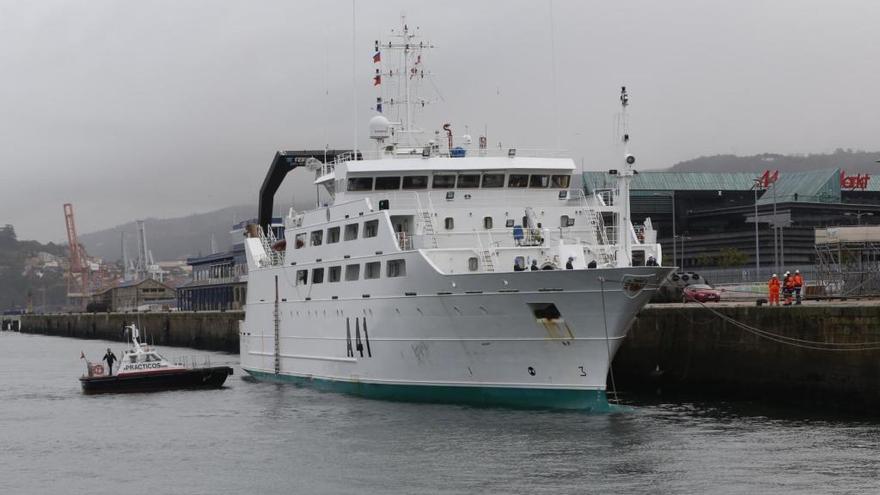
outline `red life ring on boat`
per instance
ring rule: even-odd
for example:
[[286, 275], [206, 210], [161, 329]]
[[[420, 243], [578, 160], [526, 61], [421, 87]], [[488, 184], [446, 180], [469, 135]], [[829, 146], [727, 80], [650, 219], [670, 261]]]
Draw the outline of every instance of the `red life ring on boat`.
[[92, 371], [94, 375], [102, 375], [104, 374], [104, 370], [103, 365], [99, 364], [93, 366]]

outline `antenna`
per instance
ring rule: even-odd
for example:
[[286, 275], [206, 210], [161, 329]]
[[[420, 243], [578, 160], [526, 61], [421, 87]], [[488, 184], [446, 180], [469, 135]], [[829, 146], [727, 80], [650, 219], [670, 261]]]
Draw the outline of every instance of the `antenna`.
[[561, 148], [560, 140], [559, 115], [558, 107], [557, 86], [556, 50], [555, 47], [555, 25], [553, 11], [553, 0], [549, 0], [549, 18], [550, 24], [551, 46], [550, 54], [551, 62], [552, 84], [553, 112], [555, 135], [556, 133], [556, 146], [558, 152]]
[[356, 84], [356, 11], [355, 0], [352, 0], [352, 83], [353, 105], [353, 158], [356, 158], [358, 146], [358, 113], [357, 108], [358, 106]]
[[621, 112], [622, 140], [624, 148], [624, 169], [617, 172], [617, 199], [615, 203], [618, 209], [617, 236], [617, 267], [624, 267], [631, 266], [631, 240], [630, 235], [632, 230], [630, 204], [630, 182], [634, 174], [632, 166], [635, 162], [635, 157], [629, 153], [628, 148], [629, 138], [627, 116], [627, 108], [629, 104], [629, 98], [626, 86], [622, 86], [619, 99], [621, 104]]

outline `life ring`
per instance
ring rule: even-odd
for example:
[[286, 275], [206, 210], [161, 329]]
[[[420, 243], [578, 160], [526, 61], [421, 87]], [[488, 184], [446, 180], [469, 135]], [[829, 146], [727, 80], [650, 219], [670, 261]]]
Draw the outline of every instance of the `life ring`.
[[104, 373], [104, 369], [103, 365], [99, 364], [97, 364], [93, 366], [92, 371], [94, 375], [103, 375]]

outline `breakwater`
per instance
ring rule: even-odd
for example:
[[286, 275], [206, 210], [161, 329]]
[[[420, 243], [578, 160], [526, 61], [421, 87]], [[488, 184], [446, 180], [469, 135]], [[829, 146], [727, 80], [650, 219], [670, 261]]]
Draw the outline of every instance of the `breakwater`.
[[[695, 304], [650, 305], [640, 313], [615, 359], [613, 366], [617, 388], [623, 391], [646, 391], [665, 394], [676, 393], [745, 397], [786, 401], [815, 402], [851, 409], [867, 409], [880, 405], [880, 306], [874, 302], [810, 302], [799, 307], [760, 307], [745, 304], [709, 306], [715, 313]], [[238, 352], [238, 323], [245, 315], [239, 311], [223, 312], [178, 312], [133, 314], [121, 313], [21, 315], [21, 331], [68, 337], [123, 340], [123, 324], [138, 320], [148, 341], [158, 345]], [[743, 329], [738, 323], [746, 325], [753, 330]]]
[[124, 326], [133, 322], [140, 328], [143, 340], [148, 343], [163, 346], [177, 346], [237, 353], [239, 349], [239, 321], [245, 317], [243, 311], [228, 311], [224, 312], [193, 312], [117, 313], [34, 314], [21, 316], [21, 332], [89, 339], [125, 340]]

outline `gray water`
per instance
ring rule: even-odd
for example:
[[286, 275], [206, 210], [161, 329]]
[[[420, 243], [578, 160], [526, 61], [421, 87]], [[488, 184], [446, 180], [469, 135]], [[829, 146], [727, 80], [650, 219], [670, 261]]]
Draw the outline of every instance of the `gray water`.
[[[599, 415], [380, 402], [296, 387], [245, 381], [239, 368], [221, 390], [82, 396], [77, 378], [83, 372], [80, 350], [96, 361], [110, 344], [119, 356], [122, 344], [0, 332], [0, 494], [34, 493], [97, 494], [140, 493], [174, 494], [415, 493], [876, 493], [880, 492], [880, 424], [868, 418], [843, 418], [817, 413], [807, 416], [798, 411], [766, 411], [754, 404], [646, 402], [630, 396], [631, 411]], [[165, 355], [208, 354], [213, 364], [237, 364], [237, 356], [166, 347]]]

